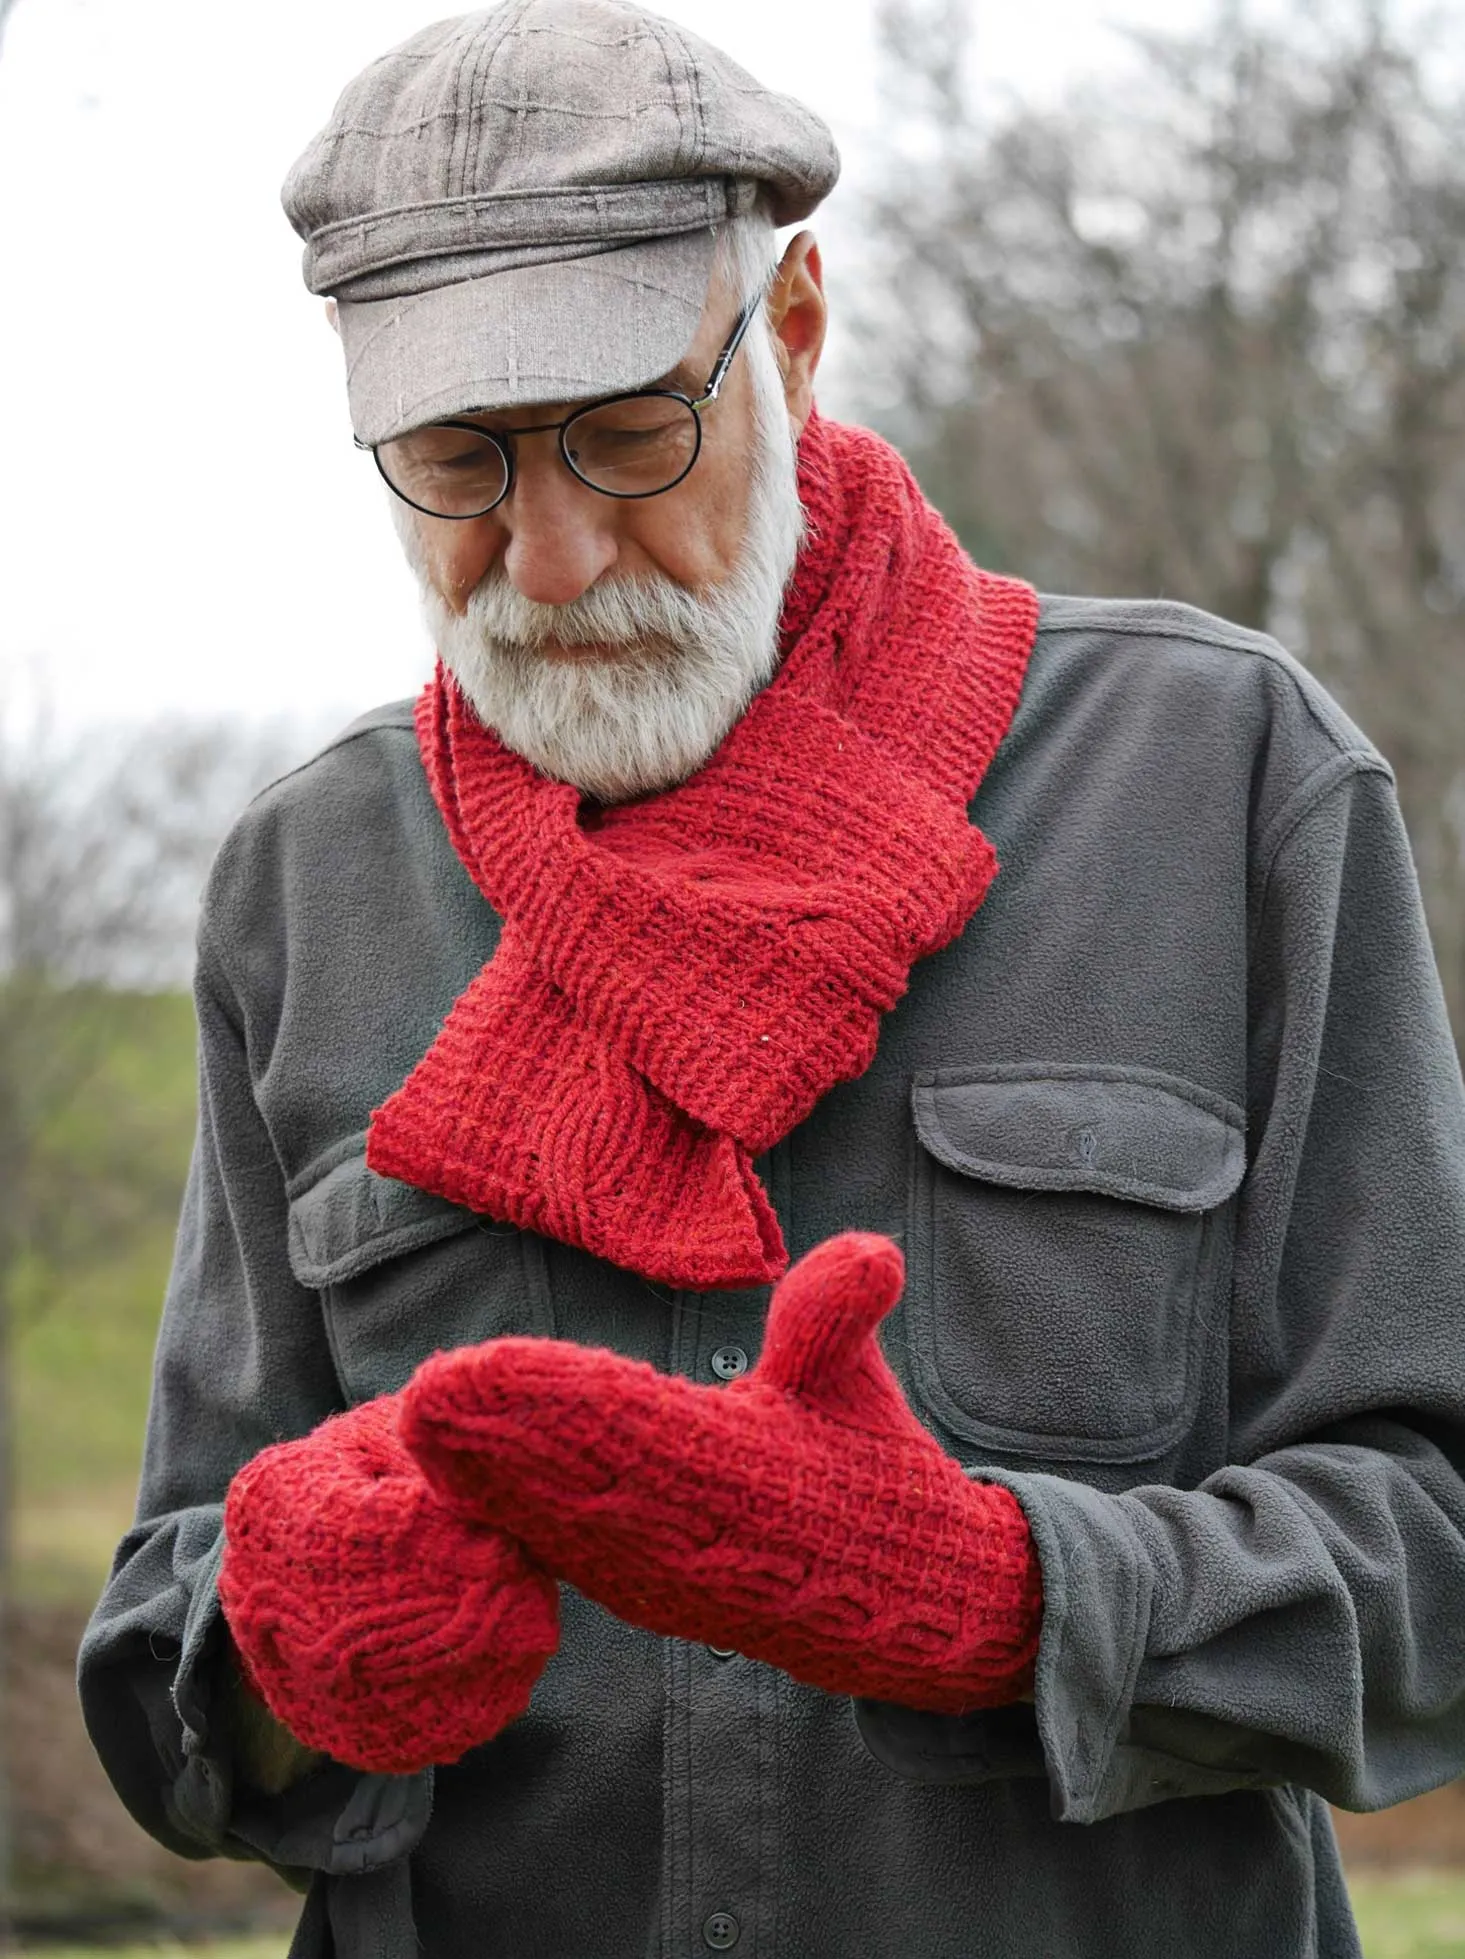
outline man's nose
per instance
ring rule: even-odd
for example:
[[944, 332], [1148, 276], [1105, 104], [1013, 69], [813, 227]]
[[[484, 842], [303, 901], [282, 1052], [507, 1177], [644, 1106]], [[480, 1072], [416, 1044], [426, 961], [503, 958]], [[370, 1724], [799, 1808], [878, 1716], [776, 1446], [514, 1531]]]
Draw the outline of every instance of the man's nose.
[[502, 559], [506, 577], [524, 597], [544, 604], [565, 604], [582, 595], [614, 563], [618, 553], [616, 530], [617, 504], [580, 483], [563, 461], [553, 440], [537, 437], [518, 445], [512, 488], [494, 514], [509, 538]]

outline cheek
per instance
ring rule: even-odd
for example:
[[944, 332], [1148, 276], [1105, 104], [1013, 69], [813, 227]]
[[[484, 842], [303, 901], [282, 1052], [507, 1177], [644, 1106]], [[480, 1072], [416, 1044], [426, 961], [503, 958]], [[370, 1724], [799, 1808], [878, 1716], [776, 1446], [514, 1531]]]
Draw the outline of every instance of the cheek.
[[750, 467], [748, 450], [715, 452], [710, 437], [691, 475], [672, 492], [626, 508], [634, 510], [634, 536], [639, 549], [655, 567], [682, 584], [692, 588], [724, 582], [736, 565], [747, 527]]
[[465, 611], [468, 599], [501, 549], [502, 534], [491, 517], [462, 523], [444, 522], [423, 516], [418, 519], [424, 562], [430, 582], [447, 604], [460, 615]]

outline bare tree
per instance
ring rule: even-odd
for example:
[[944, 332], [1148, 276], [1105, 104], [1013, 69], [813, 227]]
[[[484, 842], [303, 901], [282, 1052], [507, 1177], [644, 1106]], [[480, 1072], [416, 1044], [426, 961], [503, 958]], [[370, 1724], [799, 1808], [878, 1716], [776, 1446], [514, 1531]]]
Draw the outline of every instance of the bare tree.
[[[10, 1604], [14, 1476], [10, 1391], [19, 1273], [58, 1268], [95, 1248], [97, 1236], [120, 1227], [114, 1206], [100, 1205], [51, 1146], [60, 1120], [88, 1091], [140, 990], [178, 987], [189, 975], [196, 898], [203, 873], [228, 823], [255, 788], [275, 774], [299, 742], [278, 725], [245, 731], [233, 724], [153, 723], [128, 731], [109, 727], [63, 737], [44, 714], [27, 713], [13, 700], [0, 702], [0, 1583]], [[9, 1944], [13, 1859], [3, 1726], [0, 1704], [0, 1944]], [[133, 1197], [150, 1172], [142, 1154], [129, 1169]]]
[[971, 78], [967, 12], [956, 0], [884, 0], [881, 36], [893, 110], [917, 136], [867, 211], [871, 261], [862, 316], [866, 414], [893, 435], [976, 556], [1053, 589], [1179, 597], [1276, 634], [1324, 677], [1395, 763], [1457, 1030], [1465, 1030], [1465, 176], [1460, 99], [1427, 41], [1392, 22], [1383, 3], [1295, 5], [1259, 24], [1237, 0], [1222, 0], [1200, 32], [1134, 35], [1130, 81], [1075, 89], [1054, 110], [985, 102]]

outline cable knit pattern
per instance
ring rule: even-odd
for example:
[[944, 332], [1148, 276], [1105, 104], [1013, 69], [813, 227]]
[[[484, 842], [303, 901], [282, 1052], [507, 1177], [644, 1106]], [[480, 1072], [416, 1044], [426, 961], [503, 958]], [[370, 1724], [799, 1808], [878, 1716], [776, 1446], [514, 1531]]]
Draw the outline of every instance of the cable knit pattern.
[[703, 769], [669, 792], [601, 810], [536, 771], [477, 720], [441, 666], [418, 703], [417, 728], [431, 787], [458, 855], [505, 923], [496, 953], [459, 999], [426, 1057], [371, 1119], [366, 1157], [374, 1169], [669, 1284], [699, 1289], [769, 1283], [788, 1267], [782, 1231], [751, 1163], [803, 1119], [830, 1088], [870, 1066], [882, 1016], [905, 992], [912, 962], [950, 942], [975, 912], [997, 868], [994, 853], [965, 810], [1012, 717], [1037, 629], [1038, 602], [1030, 586], [976, 569], [887, 443], [814, 416], [800, 444], [799, 485], [811, 528], [784, 606], [781, 666]]
[[1031, 1690], [1041, 1615], [1040, 1569], [1023, 1512], [1008, 1490], [970, 1480], [909, 1409], [875, 1334], [903, 1287], [903, 1258], [889, 1238], [848, 1232], [809, 1252], [774, 1289], [759, 1363], [725, 1387], [700, 1385], [603, 1348], [516, 1335], [430, 1357], [403, 1391], [402, 1437], [443, 1499], [465, 1516], [511, 1531], [545, 1567], [628, 1622], [659, 1634], [734, 1646], [814, 1687], [953, 1714], [1009, 1702]]
[[361, 1770], [399, 1774], [456, 1760], [526, 1711], [536, 1679], [559, 1643], [558, 1587], [510, 1536], [450, 1511], [434, 1496], [398, 1435], [400, 1396], [386, 1396], [329, 1419], [308, 1436], [266, 1448], [235, 1474], [226, 1495], [219, 1596], [249, 1687], [300, 1742]]

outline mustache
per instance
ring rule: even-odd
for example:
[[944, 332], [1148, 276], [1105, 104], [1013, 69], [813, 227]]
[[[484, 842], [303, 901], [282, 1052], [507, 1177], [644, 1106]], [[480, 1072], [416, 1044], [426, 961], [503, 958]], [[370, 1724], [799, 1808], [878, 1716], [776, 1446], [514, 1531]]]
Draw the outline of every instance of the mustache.
[[515, 588], [501, 568], [495, 567], [481, 580], [468, 601], [466, 616], [481, 634], [502, 647], [533, 651], [601, 644], [662, 655], [694, 634], [701, 618], [706, 597], [661, 573], [600, 580], [579, 596], [558, 605], [529, 599]]

